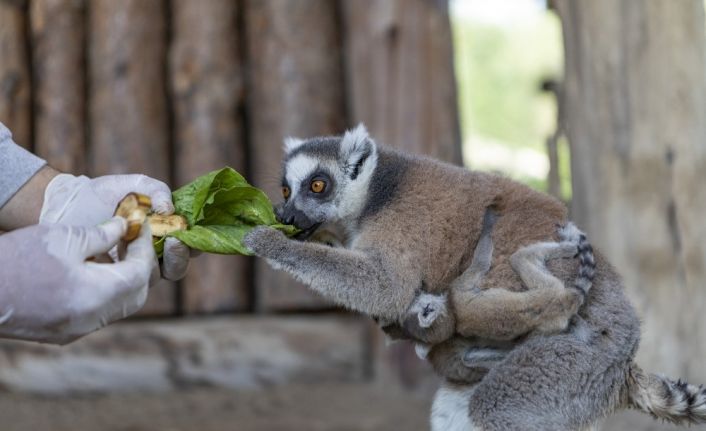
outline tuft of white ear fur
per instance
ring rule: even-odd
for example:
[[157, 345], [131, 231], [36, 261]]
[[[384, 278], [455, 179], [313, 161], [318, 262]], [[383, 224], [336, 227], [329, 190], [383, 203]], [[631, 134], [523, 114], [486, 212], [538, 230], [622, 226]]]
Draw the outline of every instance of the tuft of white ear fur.
[[288, 153], [294, 150], [302, 145], [305, 141], [301, 139], [294, 137], [289, 136], [284, 138], [284, 149], [285, 153]]
[[346, 131], [341, 141], [341, 149], [340, 154], [347, 173], [350, 174], [359, 167], [361, 160], [368, 157], [376, 155], [376, 143], [370, 138], [366, 128], [363, 123], [359, 123], [356, 128]]
[[364, 143], [370, 138], [367, 129], [363, 123], [359, 123], [354, 129], [347, 130], [343, 136], [341, 145], [342, 149], [342, 153], [345, 153], [347, 149], [349, 151], [355, 147]]

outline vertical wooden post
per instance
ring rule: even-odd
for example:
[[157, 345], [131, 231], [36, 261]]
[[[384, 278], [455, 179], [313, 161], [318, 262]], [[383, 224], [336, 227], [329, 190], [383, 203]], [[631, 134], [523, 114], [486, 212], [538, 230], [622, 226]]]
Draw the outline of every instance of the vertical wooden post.
[[[93, 0], [88, 4], [89, 28], [89, 105], [91, 156], [90, 169], [93, 175], [123, 173], [142, 173], [167, 182], [170, 180], [170, 160], [166, 84], [166, 13], [163, 0]], [[167, 283], [152, 288], [144, 313], [168, 313], [174, 311], [175, 289], [173, 284]]]
[[[174, 129], [175, 137], [175, 182], [181, 185], [209, 171], [228, 165], [244, 174], [247, 164], [242, 120], [243, 96], [243, 72], [240, 56], [240, 38], [238, 32], [238, 3], [231, 0], [207, 0], [198, 2], [191, 0], [175, 0], [172, 4], [172, 20], [173, 38], [170, 50], [170, 81], [175, 113]], [[182, 283], [182, 309], [189, 313], [243, 310], [249, 306], [249, 260], [243, 257], [204, 255], [192, 261], [189, 271]]]
[[[282, 200], [279, 181], [282, 152], [282, 141], [285, 136], [311, 136], [341, 133], [345, 126], [341, 42], [340, 28], [336, 19], [336, 3], [328, 0], [247, 0], [246, 7], [247, 56], [249, 64], [248, 121], [252, 162], [251, 176], [256, 186], [263, 188], [275, 202]], [[256, 266], [257, 305], [261, 309], [302, 309], [320, 307], [324, 302], [283, 273], [272, 271], [265, 262], [258, 260]]]
[[588, 2], [555, 1], [564, 29], [568, 134], [571, 146], [573, 189], [573, 216], [587, 231], [591, 240], [607, 254], [624, 278], [628, 290], [644, 320], [643, 338], [638, 356], [639, 362], [646, 368], [699, 381], [706, 380], [703, 358], [706, 353], [706, 330], [702, 322], [706, 307], [706, 291], [703, 284], [706, 279], [706, 190], [703, 186], [706, 161], [706, 43], [704, 37], [704, 3], [700, 0], [668, 1], [597, 0]]
[[12, 131], [15, 142], [26, 148], [31, 148], [31, 103], [29, 61], [26, 23], [27, 19], [27, 2], [23, 0], [1, 0], [0, 5], [0, 52], [2, 56], [0, 60], [0, 121]]
[[79, 174], [85, 172], [85, 136], [86, 120], [85, 116], [84, 43], [85, 33], [84, 2], [76, 0], [32, 0], [30, 6], [32, 54], [35, 110], [34, 126], [35, 142], [35, 152], [60, 171]]
[[452, 40], [447, 1], [403, 0], [341, 0], [345, 42], [347, 90], [349, 110], [354, 122], [365, 122], [373, 136], [382, 142], [414, 153], [425, 154], [456, 164], [462, 164], [453, 57]]

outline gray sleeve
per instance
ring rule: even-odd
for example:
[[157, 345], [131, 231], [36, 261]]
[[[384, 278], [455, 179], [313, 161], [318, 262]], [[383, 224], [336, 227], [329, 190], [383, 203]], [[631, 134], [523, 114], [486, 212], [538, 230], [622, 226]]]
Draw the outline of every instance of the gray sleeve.
[[45, 161], [20, 147], [13, 142], [11, 132], [0, 122], [0, 207], [4, 206], [7, 201], [35, 174], [47, 163]]

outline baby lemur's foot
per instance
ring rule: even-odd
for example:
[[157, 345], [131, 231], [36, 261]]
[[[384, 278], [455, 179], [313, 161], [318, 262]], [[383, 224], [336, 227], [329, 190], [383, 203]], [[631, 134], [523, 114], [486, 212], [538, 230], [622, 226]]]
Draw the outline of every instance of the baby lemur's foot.
[[547, 243], [548, 247], [544, 256], [545, 261], [548, 260], [563, 258], [572, 258], [577, 257], [579, 250], [578, 245], [571, 242], [564, 241], [557, 243]]
[[470, 368], [482, 367], [490, 369], [505, 358], [509, 351], [490, 348], [469, 348], [464, 354], [462, 361], [463, 365]]
[[429, 328], [437, 318], [446, 312], [446, 295], [435, 295], [427, 293], [422, 293], [416, 300], [417, 315], [420, 328]]
[[564, 225], [560, 225], [557, 229], [557, 233], [562, 242], [572, 243], [578, 246], [581, 241], [586, 239], [585, 235], [573, 222], [569, 222]]
[[581, 243], [586, 242], [586, 237], [584, 233], [575, 226], [571, 221], [566, 224], [557, 226], [557, 233], [561, 241], [557, 243], [557, 245], [551, 252], [547, 254], [546, 259], [565, 258], [574, 258], [579, 256]]

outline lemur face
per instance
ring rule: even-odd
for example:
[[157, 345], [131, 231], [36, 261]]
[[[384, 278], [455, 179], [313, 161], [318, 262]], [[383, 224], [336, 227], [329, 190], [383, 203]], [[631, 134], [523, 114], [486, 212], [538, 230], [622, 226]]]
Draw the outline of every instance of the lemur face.
[[281, 222], [294, 225], [303, 230], [298, 238], [305, 239], [315, 232], [318, 227], [328, 222], [344, 222], [355, 219], [362, 209], [367, 197], [367, 190], [370, 178], [377, 162], [377, 152], [375, 144], [369, 137], [364, 126], [360, 125], [355, 129], [347, 132], [341, 137], [314, 138], [305, 140], [290, 138], [285, 139], [285, 156], [283, 166], [282, 188], [283, 202], [276, 206], [277, 215]]

